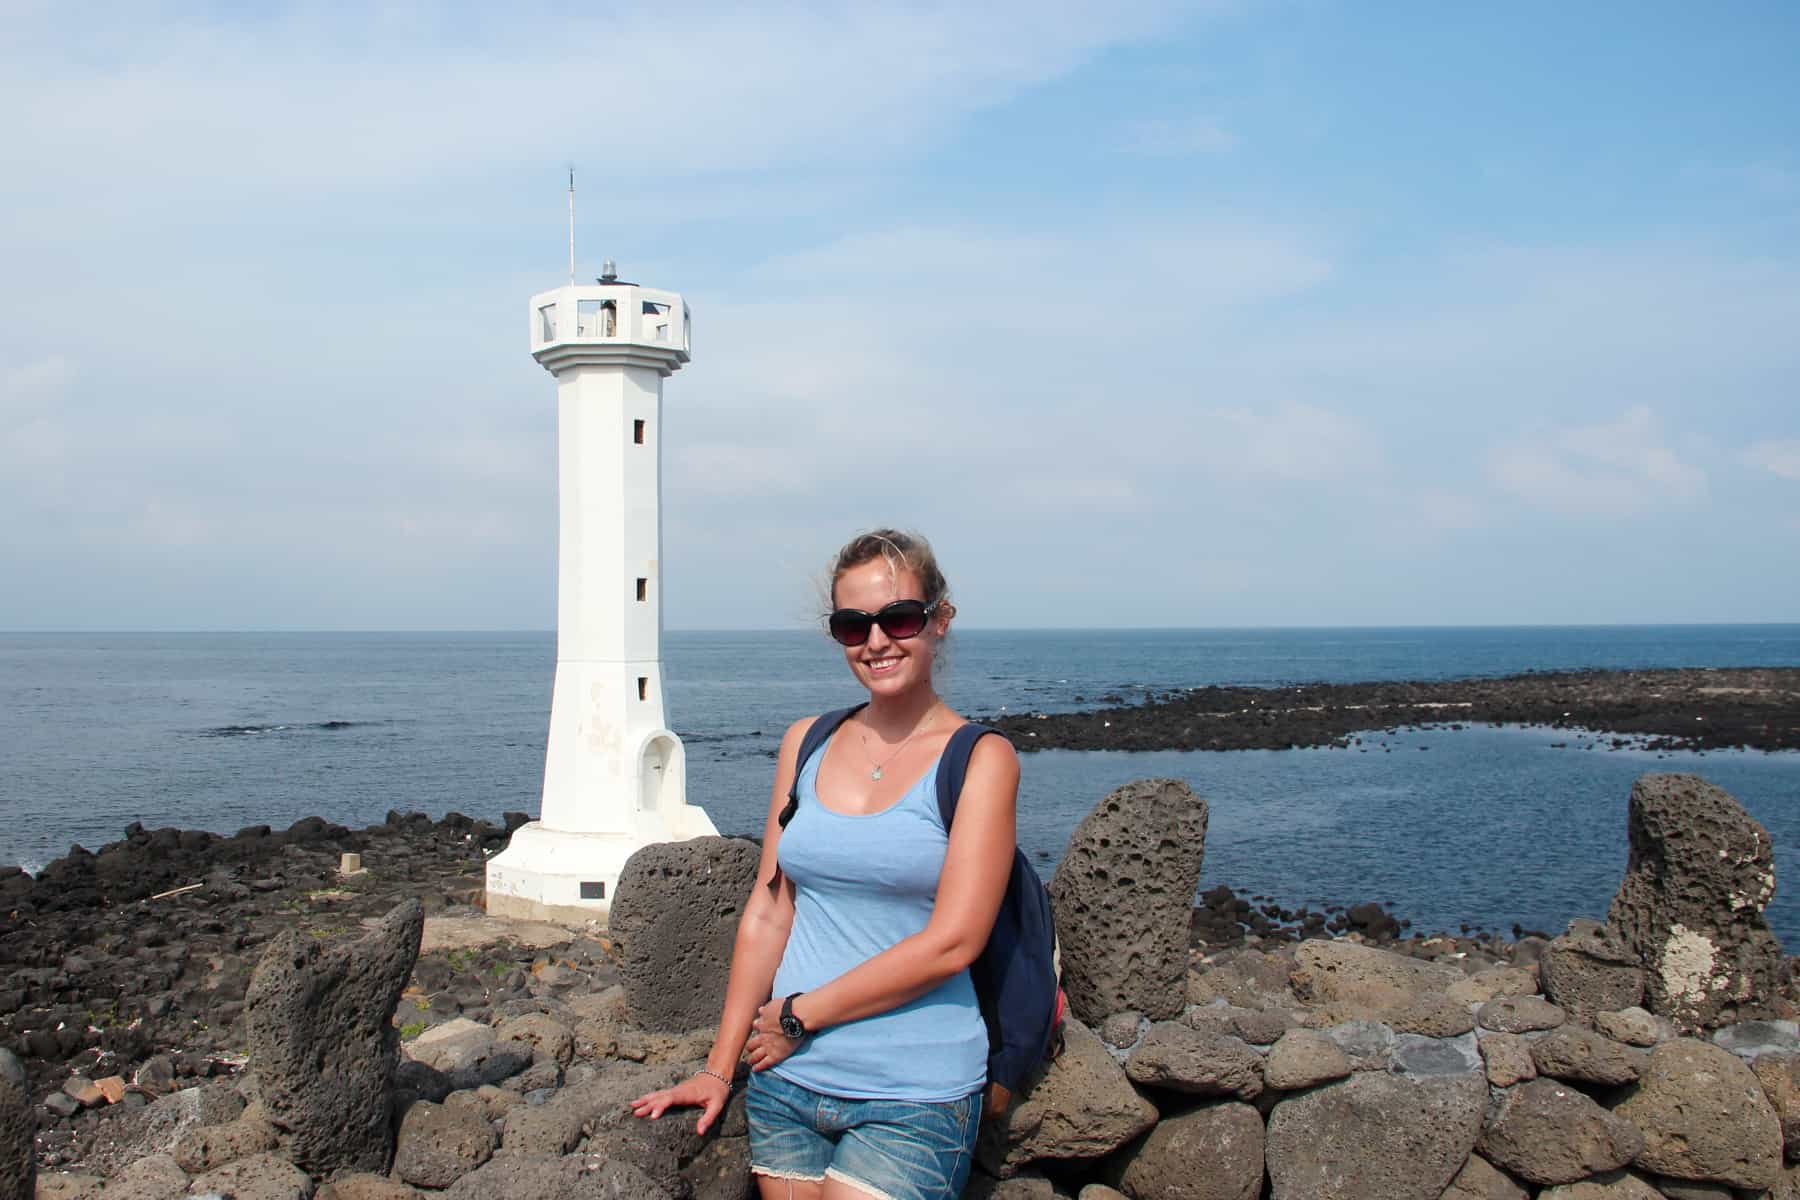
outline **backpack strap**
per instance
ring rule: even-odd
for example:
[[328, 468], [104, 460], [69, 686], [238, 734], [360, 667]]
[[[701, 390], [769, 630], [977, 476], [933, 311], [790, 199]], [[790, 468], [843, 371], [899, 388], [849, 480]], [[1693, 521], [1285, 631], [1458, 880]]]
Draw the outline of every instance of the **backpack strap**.
[[970, 722], [962, 725], [952, 734], [940, 758], [936, 781], [937, 800], [941, 820], [947, 835], [950, 830], [974, 746], [979, 739], [990, 734], [1004, 736], [993, 728]]
[[[778, 828], [785, 829], [797, 811], [799, 804], [798, 780], [805, 765], [843, 722], [866, 706], [864, 703], [825, 713], [816, 718], [803, 735], [797, 756], [787, 802], [778, 818]], [[782, 879], [782, 872], [778, 864], [766, 885], [772, 894], [776, 891]]]

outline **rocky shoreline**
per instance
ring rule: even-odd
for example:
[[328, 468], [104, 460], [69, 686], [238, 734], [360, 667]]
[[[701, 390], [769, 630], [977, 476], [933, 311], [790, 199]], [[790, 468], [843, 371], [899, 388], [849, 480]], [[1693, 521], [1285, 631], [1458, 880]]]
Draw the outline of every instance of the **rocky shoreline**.
[[[124, 1081], [117, 1104], [89, 1091], [40, 1109], [44, 1165], [84, 1164], [93, 1152], [91, 1133], [110, 1117], [139, 1108], [172, 1089], [236, 1075], [246, 1058], [245, 999], [253, 969], [271, 941], [290, 929], [322, 945], [359, 934], [396, 905], [416, 898], [426, 912], [428, 936], [408, 983], [399, 1024], [411, 1033], [455, 1017], [482, 1021], [543, 991], [602, 990], [618, 980], [613, 942], [604, 933], [489, 920], [481, 910], [485, 864], [526, 816], [510, 812], [502, 826], [453, 813], [436, 822], [421, 814], [390, 813], [386, 822], [358, 831], [309, 817], [282, 831], [256, 825], [232, 835], [131, 826], [122, 839], [93, 852], [77, 847], [33, 877], [13, 867], [0, 874], [0, 1075], [9, 1052], [22, 1087], [35, 1100], [59, 1096], [68, 1080]], [[1190, 920], [1193, 944], [1210, 952], [1352, 933], [1379, 944], [1402, 938], [1405, 924], [1373, 901], [1313, 910], [1284, 907], [1268, 896], [1240, 896], [1222, 884], [1199, 897]], [[358, 855], [365, 870], [346, 877], [339, 869], [345, 853]], [[1482, 937], [1462, 944], [1494, 949], [1500, 940]]]
[[1143, 703], [1078, 712], [1010, 714], [981, 718], [1010, 736], [1020, 750], [1225, 750], [1355, 746], [1357, 734], [1410, 727], [1506, 724], [1590, 731], [1653, 749], [1800, 749], [1800, 668], [1666, 669], [1662, 670], [1537, 672], [1511, 676], [1424, 682], [1316, 683], [1280, 688], [1210, 686], [1156, 696]]
[[[1051, 885], [1070, 1011], [1063, 1050], [1003, 1115], [983, 1122], [968, 1197], [1005, 1200], [1800, 1200], [1800, 1038], [1794, 968], [1759, 915], [1775, 889], [1769, 837], [1729, 795], [1693, 776], [1647, 775], [1632, 787], [1629, 864], [1605, 923], [1577, 920], [1564, 935], [1505, 943], [1438, 937], [1373, 945], [1361, 932], [1284, 944], [1197, 945], [1193, 896], [1206, 837], [1208, 806], [1177, 780], [1140, 780], [1106, 796], [1077, 828]], [[650, 1123], [628, 1117], [626, 1100], [700, 1066], [756, 848], [741, 838], [705, 838], [648, 847], [631, 858], [606, 933], [495, 922], [428, 883], [437, 916], [409, 898], [377, 916], [381, 890], [348, 879], [325, 889], [354, 921], [289, 923], [264, 940], [241, 1004], [244, 1054], [152, 1056], [128, 1076], [66, 1078], [37, 1105], [10, 1082], [0, 1082], [0, 1200], [47, 1200], [432, 1200], [749, 1200], [748, 1149], [741, 1100], [703, 1137], [687, 1111]], [[468, 863], [494, 828], [449, 831], [397, 816], [380, 832], [338, 833], [413, 862]], [[320, 869], [330, 830], [261, 835], [301, 887]], [[112, 943], [109, 962], [156, 959]], [[1221, 894], [1206, 909], [1225, 916], [1246, 911]], [[217, 918], [223, 943], [239, 936], [234, 919]], [[234, 899], [264, 907], [275, 886]], [[244, 861], [274, 882], [269, 855]], [[203, 888], [131, 902], [145, 905], [199, 894]], [[22, 1073], [0, 1054], [0, 1081]]]

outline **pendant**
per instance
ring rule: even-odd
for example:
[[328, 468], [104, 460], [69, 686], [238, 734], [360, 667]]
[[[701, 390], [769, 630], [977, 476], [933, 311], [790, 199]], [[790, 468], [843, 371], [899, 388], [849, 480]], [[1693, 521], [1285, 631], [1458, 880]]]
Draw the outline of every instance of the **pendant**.
[[879, 781], [883, 778], [882, 768], [878, 765], [871, 770], [871, 779], [874, 781]]

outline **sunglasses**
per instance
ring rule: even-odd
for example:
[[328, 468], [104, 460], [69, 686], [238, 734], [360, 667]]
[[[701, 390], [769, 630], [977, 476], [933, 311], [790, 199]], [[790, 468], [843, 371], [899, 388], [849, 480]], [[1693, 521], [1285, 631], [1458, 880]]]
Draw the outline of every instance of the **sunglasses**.
[[918, 599], [904, 599], [889, 603], [874, 613], [849, 608], [837, 609], [829, 615], [827, 625], [832, 638], [847, 648], [866, 644], [874, 625], [879, 625], [887, 637], [897, 640], [911, 639], [923, 632], [934, 612], [939, 608], [941, 601], [928, 604]]

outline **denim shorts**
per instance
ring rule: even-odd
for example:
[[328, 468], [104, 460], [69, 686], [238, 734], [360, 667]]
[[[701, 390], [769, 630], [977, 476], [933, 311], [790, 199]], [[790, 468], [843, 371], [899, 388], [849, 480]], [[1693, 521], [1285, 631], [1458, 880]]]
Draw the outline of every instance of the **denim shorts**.
[[746, 1100], [753, 1173], [780, 1179], [821, 1182], [828, 1175], [883, 1200], [957, 1200], [968, 1180], [980, 1114], [980, 1093], [943, 1103], [874, 1099], [847, 1099], [823, 1095], [765, 1071], [752, 1073]]

